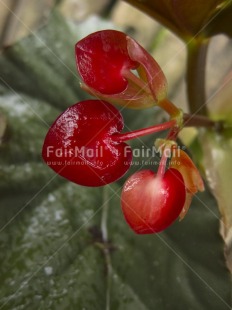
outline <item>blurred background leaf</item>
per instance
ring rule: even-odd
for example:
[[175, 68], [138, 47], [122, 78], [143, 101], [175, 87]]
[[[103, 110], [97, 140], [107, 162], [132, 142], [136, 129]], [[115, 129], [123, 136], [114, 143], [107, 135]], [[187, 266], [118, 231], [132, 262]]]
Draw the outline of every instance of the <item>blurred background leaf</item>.
[[33, 0], [17, 0], [19, 1], [11, 0], [1, 0], [0, 5], [0, 46], [8, 46], [31, 33], [41, 25], [45, 23], [50, 11], [55, 4], [56, 0], [43, 0], [39, 1]]
[[[226, 247], [226, 252], [227, 264], [232, 272], [232, 250], [231, 246], [232, 230], [232, 208], [230, 196], [231, 194], [231, 184], [232, 166], [231, 162], [232, 150], [232, 138], [230, 137], [226, 138], [217, 134], [211, 133], [202, 133], [200, 137], [201, 141], [205, 141], [202, 144], [203, 155], [202, 162], [206, 173], [207, 179], [217, 200], [220, 212], [222, 217], [221, 226], [221, 233], [225, 241]], [[232, 129], [230, 129], [230, 133], [232, 137]]]
[[232, 72], [230, 72], [224, 79], [219, 88], [219, 90], [209, 103], [210, 112], [213, 119], [221, 121], [227, 121], [224, 129], [221, 133], [207, 132], [202, 132], [199, 138], [202, 146], [202, 155], [201, 162], [204, 167], [208, 182], [211, 188], [213, 193], [217, 200], [219, 209], [222, 216], [221, 227], [221, 233], [224, 239], [226, 248], [225, 249], [225, 253], [228, 267], [232, 273], [232, 206], [230, 197], [231, 193], [231, 186], [232, 164], [231, 160], [232, 152], [232, 108], [231, 104], [232, 98]]

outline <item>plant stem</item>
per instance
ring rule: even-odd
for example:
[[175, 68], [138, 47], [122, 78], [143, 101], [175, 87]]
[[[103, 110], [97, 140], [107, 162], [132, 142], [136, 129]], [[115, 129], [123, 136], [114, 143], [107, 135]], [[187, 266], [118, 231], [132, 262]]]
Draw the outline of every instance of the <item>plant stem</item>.
[[173, 127], [170, 131], [167, 137], [168, 140], [171, 140], [176, 141], [178, 135], [181, 129], [180, 127]]
[[222, 133], [227, 127], [225, 122], [223, 121], [214, 121], [210, 119], [206, 116], [198, 115], [184, 114], [183, 119], [183, 127], [199, 127], [210, 128], [214, 130], [218, 133]]
[[174, 104], [166, 98], [164, 99], [163, 100], [158, 102], [159, 107], [166, 111], [171, 117], [173, 117], [179, 115], [181, 110], [174, 105], [176, 104]]
[[223, 123], [221, 122], [216, 122], [212, 120], [205, 116], [199, 115], [193, 115], [185, 113], [183, 117], [183, 127], [198, 127], [213, 128], [218, 131], [223, 128]]
[[171, 120], [167, 122], [157, 125], [148, 127], [130, 132], [119, 134], [114, 134], [110, 137], [116, 142], [119, 143], [130, 140], [150, 134], [169, 129], [170, 128], [172, 129], [170, 133], [169, 134], [169, 139], [173, 139], [175, 140], [178, 133], [183, 127], [200, 127], [211, 128], [219, 132], [223, 129], [223, 123], [221, 122], [216, 122], [212, 120], [205, 116], [197, 115], [193, 115], [185, 113], [183, 116], [183, 126], [179, 127], [180, 126], [177, 126], [176, 120]]
[[168, 129], [175, 126], [176, 122], [175, 120], [173, 120], [157, 125], [142, 129], [136, 130], [131, 132], [119, 134], [116, 134], [112, 135], [113, 140], [119, 142], [121, 142], [137, 138], [143, 136], [153, 133]]
[[191, 41], [187, 46], [187, 51], [188, 55], [187, 60], [187, 91], [189, 104], [191, 113], [196, 114], [206, 115], [207, 113], [205, 95], [205, 72], [207, 52], [208, 44], [210, 39], [204, 39], [196, 38]]
[[166, 170], [167, 156], [165, 150], [165, 148], [164, 148], [162, 156], [160, 161], [159, 166], [157, 173], [157, 176], [163, 177]]

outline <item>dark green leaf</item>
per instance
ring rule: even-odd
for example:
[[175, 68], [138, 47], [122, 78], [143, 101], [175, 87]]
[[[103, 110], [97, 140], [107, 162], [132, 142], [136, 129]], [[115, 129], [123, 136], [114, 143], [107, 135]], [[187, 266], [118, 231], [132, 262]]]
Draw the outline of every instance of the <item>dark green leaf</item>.
[[[16, 91], [24, 92], [33, 97], [35, 96], [39, 99], [46, 100], [51, 104], [60, 108], [65, 108], [69, 105], [74, 104], [78, 99], [78, 93], [79, 81], [76, 70], [74, 50], [74, 44], [78, 39], [63, 20], [58, 14], [54, 14], [50, 20], [50, 28], [43, 27], [38, 31], [20, 41], [11, 47], [5, 49], [3, 56], [0, 58], [1, 74], [1, 78], [0, 82], [11, 87]], [[56, 32], [52, 30], [56, 28]]]

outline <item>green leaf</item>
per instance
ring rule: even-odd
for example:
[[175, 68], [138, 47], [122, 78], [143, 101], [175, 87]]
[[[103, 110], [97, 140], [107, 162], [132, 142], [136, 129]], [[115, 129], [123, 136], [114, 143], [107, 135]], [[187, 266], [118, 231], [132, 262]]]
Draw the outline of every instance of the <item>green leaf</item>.
[[[4, 50], [4, 55], [0, 58], [1, 74], [1, 81], [4, 85], [12, 87], [16, 91], [25, 92], [33, 97], [35, 94], [38, 99], [46, 100], [51, 104], [59, 108], [66, 108], [69, 104], [74, 104], [81, 94], [78, 90], [79, 80], [77, 76], [74, 52], [74, 44], [78, 39], [65, 22], [58, 14], [54, 14], [52, 19], [50, 19], [50, 28], [43, 27], [33, 35], [33, 34], [25, 38], [11, 47]], [[53, 30], [56, 26], [56, 31]]]
[[[229, 309], [231, 305], [230, 275], [226, 268], [223, 256], [223, 243], [219, 233], [219, 222], [216, 202], [208, 191], [194, 198], [193, 204], [184, 221], [176, 223], [162, 234], [140, 236], [133, 233], [124, 220], [120, 205], [120, 196], [121, 188], [119, 184], [112, 184], [103, 188], [90, 188], [78, 186], [60, 178], [43, 163], [40, 155], [44, 137], [50, 125], [58, 115], [72, 100], [77, 101], [84, 95], [80, 93], [75, 79], [67, 83], [66, 78], [70, 73], [67, 68], [71, 62], [69, 47], [75, 44], [73, 32], [59, 16], [54, 15], [47, 26], [39, 30], [35, 36], [31, 36], [9, 48], [0, 56], [2, 85], [8, 84], [11, 88], [3, 90], [0, 99], [0, 112], [6, 117], [8, 133], [0, 146], [1, 155], [0, 166], [0, 225], [1, 229], [0, 240], [0, 309], [55, 309], [100, 310], [104, 309], [121, 310], [211, 309], [220, 310]], [[138, 112], [129, 110], [123, 111], [126, 122], [125, 130], [136, 129], [160, 122], [162, 117], [154, 108]], [[132, 142], [133, 148], [152, 148], [156, 136], [152, 135]], [[155, 169], [154, 156], [150, 158], [151, 162], [144, 167], [143, 156], [135, 157], [139, 165], [132, 167], [127, 176], [137, 169], [146, 168]], [[63, 47], [49, 52], [45, 45], [36, 47], [36, 38], [37, 34], [52, 47]], [[62, 55], [63, 66], [53, 56], [56, 51]], [[75, 28], [76, 33], [83, 31], [84, 25]], [[48, 72], [57, 72], [53, 80]]]

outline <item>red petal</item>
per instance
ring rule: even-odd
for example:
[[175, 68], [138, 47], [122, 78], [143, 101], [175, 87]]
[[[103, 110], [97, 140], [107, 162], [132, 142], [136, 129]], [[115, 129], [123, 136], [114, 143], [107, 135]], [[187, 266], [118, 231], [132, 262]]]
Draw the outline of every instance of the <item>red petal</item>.
[[136, 62], [131, 60], [128, 54], [126, 35], [121, 32], [113, 30], [106, 30], [93, 33], [78, 42], [75, 47], [77, 68], [84, 82], [90, 87], [104, 94], [114, 94], [119, 93], [126, 89], [128, 82], [122, 75], [122, 70], [126, 70], [135, 69], [138, 65]]

